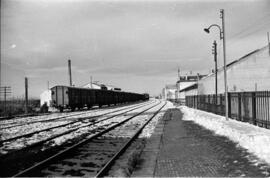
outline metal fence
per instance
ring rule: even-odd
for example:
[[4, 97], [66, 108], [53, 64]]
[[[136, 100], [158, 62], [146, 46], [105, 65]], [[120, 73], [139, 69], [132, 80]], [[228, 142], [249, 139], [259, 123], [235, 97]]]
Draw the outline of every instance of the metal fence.
[[[270, 91], [260, 91], [258, 92], [242, 92], [228, 93], [228, 114], [230, 118], [245, 122], [247, 122], [263, 127], [270, 129]], [[186, 96], [186, 106], [214, 113], [220, 115], [225, 115], [225, 99], [223, 93], [218, 95], [202, 95]]]

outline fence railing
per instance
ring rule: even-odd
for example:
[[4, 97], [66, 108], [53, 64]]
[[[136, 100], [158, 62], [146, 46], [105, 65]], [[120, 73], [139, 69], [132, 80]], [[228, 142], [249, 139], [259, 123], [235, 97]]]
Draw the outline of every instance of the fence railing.
[[[263, 127], [270, 129], [270, 91], [258, 91], [256, 92], [242, 92], [228, 93], [228, 114], [230, 118], [245, 122], [247, 122]], [[214, 113], [220, 115], [225, 115], [225, 99], [223, 93], [218, 95], [202, 95], [186, 96], [185, 101], [186, 99], [186, 106]]]

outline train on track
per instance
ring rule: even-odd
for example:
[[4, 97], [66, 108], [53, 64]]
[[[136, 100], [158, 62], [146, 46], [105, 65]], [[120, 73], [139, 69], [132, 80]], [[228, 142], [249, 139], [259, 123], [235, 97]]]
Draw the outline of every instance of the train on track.
[[51, 92], [52, 106], [60, 110], [60, 112], [67, 108], [72, 110], [73, 112], [76, 108], [80, 109], [85, 107], [90, 108], [94, 106], [98, 106], [101, 107], [104, 105], [116, 105], [118, 104], [132, 102], [149, 100], [149, 95], [145, 93], [146, 94], [141, 94], [128, 92], [108, 90], [96, 89], [83, 88], [67, 86], [61, 86], [59, 85], [52, 88], [51, 87]]

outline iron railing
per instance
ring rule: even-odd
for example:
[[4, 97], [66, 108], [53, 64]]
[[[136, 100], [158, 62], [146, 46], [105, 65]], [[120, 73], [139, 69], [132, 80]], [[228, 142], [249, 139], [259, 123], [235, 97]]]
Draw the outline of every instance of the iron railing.
[[[240, 92], [228, 93], [228, 114], [230, 118], [245, 122], [248, 122], [252, 124], [270, 129], [270, 91], [258, 91], [256, 92]], [[225, 115], [225, 99], [223, 93], [218, 95], [202, 95], [186, 96], [185, 101], [186, 99], [186, 106], [214, 113], [220, 115]]]

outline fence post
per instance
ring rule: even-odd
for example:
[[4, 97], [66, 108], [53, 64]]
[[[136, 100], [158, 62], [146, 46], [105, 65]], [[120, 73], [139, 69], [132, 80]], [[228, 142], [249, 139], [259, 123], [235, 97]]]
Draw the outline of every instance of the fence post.
[[29, 78], [25, 77], [25, 112], [27, 115], [28, 111], [28, 79]]
[[254, 92], [252, 92], [252, 121], [254, 125], [257, 125], [256, 120], [256, 93]]
[[231, 118], [231, 93], [228, 93], [228, 117]]
[[238, 93], [238, 115], [237, 120], [240, 120], [241, 122], [241, 93]]
[[221, 114], [219, 115], [225, 116], [225, 105], [224, 101], [225, 97], [224, 99], [222, 94], [220, 94], [219, 97], [220, 97], [221, 109]]

